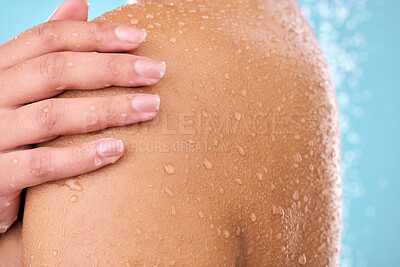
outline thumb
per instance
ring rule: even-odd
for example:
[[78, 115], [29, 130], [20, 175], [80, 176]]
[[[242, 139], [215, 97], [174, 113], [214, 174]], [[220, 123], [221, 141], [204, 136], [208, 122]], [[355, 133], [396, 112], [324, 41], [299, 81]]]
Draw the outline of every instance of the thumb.
[[86, 21], [88, 18], [88, 11], [89, 5], [87, 0], [66, 0], [63, 4], [59, 6], [47, 20], [47, 21], [60, 20], [73, 20]]

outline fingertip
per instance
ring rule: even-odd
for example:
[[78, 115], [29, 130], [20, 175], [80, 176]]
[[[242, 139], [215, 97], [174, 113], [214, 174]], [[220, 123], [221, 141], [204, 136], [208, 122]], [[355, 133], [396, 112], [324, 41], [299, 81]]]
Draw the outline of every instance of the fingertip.
[[89, 4], [87, 0], [67, 0], [62, 4], [60, 5], [46, 21], [61, 20], [71, 20], [86, 21], [88, 18], [88, 12]]
[[[123, 154], [125, 149], [123, 141], [118, 139], [108, 138], [103, 138], [105, 139], [100, 139], [97, 147], [97, 151], [98, 159], [103, 163], [107, 162], [108, 163], [113, 163], [117, 161]], [[94, 165], [102, 165], [100, 164], [102, 163], [99, 164], [99, 160], [97, 160], [97, 164]], [[95, 162], [96, 164], [96, 159]]]

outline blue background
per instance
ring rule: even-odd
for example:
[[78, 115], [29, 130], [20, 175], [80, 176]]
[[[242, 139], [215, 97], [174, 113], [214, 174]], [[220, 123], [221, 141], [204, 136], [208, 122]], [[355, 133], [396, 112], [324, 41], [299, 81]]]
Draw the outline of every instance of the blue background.
[[[344, 207], [341, 267], [352, 266], [360, 267], [369, 266], [400, 266], [398, 255], [400, 248], [400, 195], [398, 191], [400, 184], [399, 176], [400, 170], [400, 125], [399, 121], [400, 109], [400, 0], [300, 0], [304, 13], [315, 31], [330, 65], [338, 97], [342, 138], [343, 197]], [[62, 1], [39, 1], [16, 0], [0, 2], [0, 44], [20, 32], [44, 21]], [[123, 0], [104, 1], [92, 0], [89, 14], [91, 19], [124, 4]]]

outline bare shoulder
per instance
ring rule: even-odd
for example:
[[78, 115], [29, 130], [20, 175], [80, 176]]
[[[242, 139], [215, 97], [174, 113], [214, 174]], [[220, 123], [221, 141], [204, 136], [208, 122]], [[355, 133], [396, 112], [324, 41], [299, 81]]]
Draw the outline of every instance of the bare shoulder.
[[[60, 138], [46, 145], [61, 145], [106, 136], [124, 139], [127, 149], [123, 158], [113, 166], [78, 177], [84, 191], [77, 192], [56, 184], [43, 185], [28, 191], [24, 223], [24, 263], [30, 262], [30, 255], [35, 254], [34, 259], [75, 264], [76, 260], [89, 265], [98, 260], [102, 263], [172, 264], [199, 266], [233, 265], [237, 262], [256, 266], [265, 263], [301, 263], [332, 264], [338, 256], [340, 209], [339, 142], [335, 99], [326, 64], [314, 36], [300, 14], [296, 3], [289, 1], [281, 6], [272, 1], [214, 2], [197, 0], [174, 6], [151, 4], [126, 6], [106, 14], [100, 18], [147, 29], [147, 41], [134, 54], [166, 60], [167, 72], [162, 82], [150, 88], [139, 88], [135, 91], [157, 93], [161, 95], [161, 114], [154, 121], [126, 127], [110, 129], [89, 135]], [[64, 97], [129, 93], [132, 89], [114, 88], [89, 92], [67, 92]], [[40, 241], [43, 251], [55, 251], [52, 256], [33, 252]], [[74, 194], [79, 201], [69, 201]]]

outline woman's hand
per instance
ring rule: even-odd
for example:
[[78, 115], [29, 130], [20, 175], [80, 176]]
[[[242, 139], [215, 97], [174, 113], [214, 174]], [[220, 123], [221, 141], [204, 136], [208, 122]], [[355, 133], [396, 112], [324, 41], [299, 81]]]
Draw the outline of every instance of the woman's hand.
[[[107, 87], [112, 85], [130, 87], [152, 85], [160, 81], [165, 71], [165, 64], [156, 60], [125, 54], [111, 54], [106, 52], [116, 52], [129, 51], [138, 48], [146, 36], [145, 31], [109, 22], [63, 21], [48, 21], [24, 32], [0, 46], [0, 233], [5, 232], [16, 220], [20, 202], [20, 194], [22, 189], [50, 181], [69, 177], [89, 172], [115, 162], [121, 157], [124, 149], [122, 141], [109, 138], [94, 141], [77, 146], [61, 148], [41, 148], [31, 149], [30, 145], [50, 140], [62, 135], [90, 132], [114, 126], [121, 126], [152, 119], [157, 115], [160, 101], [158, 95], [131, 94], [108, 97], [84, 98], [68, 98], [46, 99], [61, 93], [64, 90], [89, 90]], [[85, 0], [69, 0], [55, 12], [52, 18], [73, 17], [70, 19], [80, 19], [75, 13], [67, 12], [75, 5], [85, 3]], [[87, 15], [83, 15], [81, 19], [86, 20]]]

